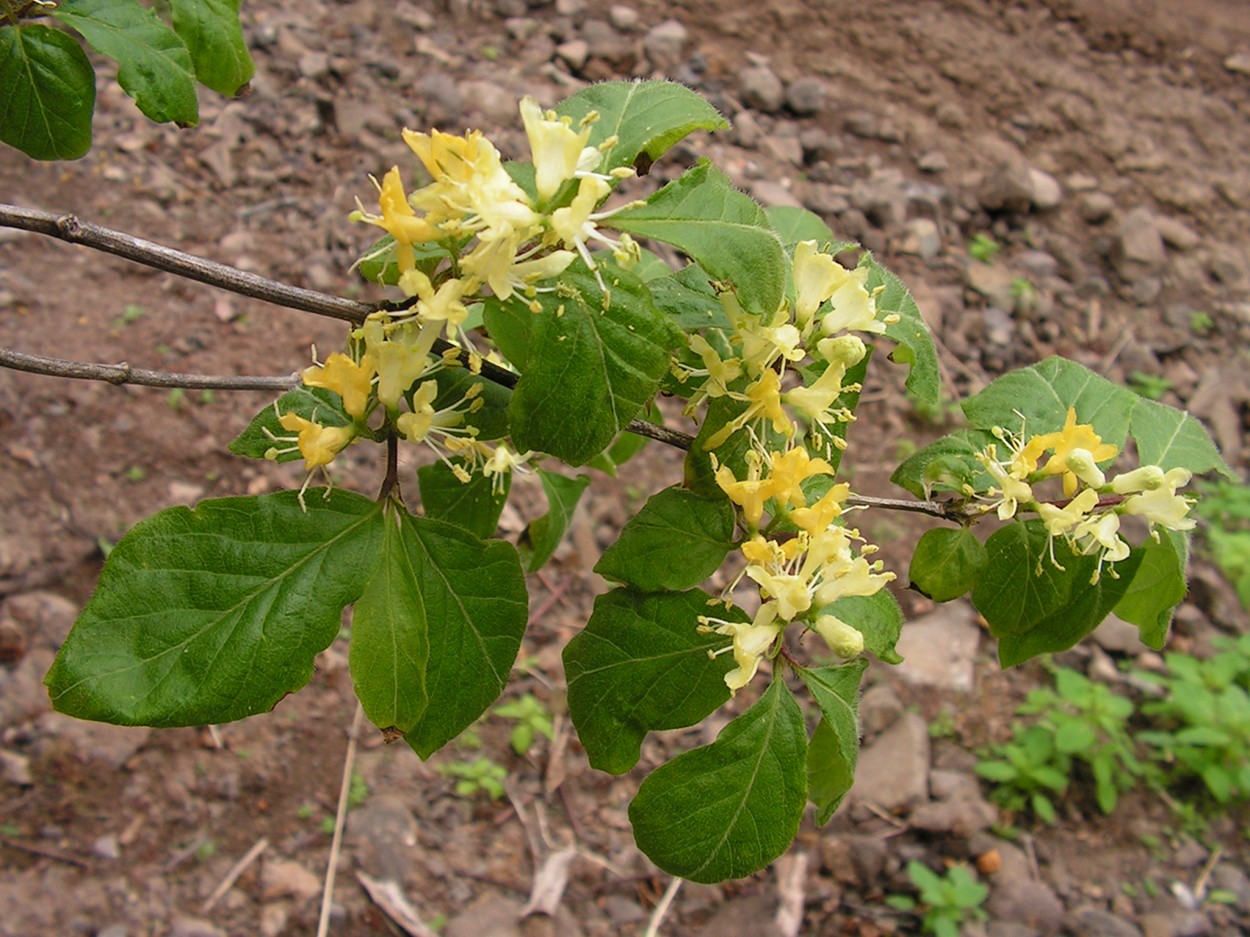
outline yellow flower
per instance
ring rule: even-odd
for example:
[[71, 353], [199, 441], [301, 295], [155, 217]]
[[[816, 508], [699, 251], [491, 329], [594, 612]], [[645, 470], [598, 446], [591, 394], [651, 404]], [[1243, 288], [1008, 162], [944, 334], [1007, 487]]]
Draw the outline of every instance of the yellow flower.
[[864, 634], [830, 613], [818, 617], [813, 627], [824, 640], [832, 652], [843, 658], [850, 658], [858, 656], [865, 649]]
[[403, 394], [420, 378], [432, 370], [429, 353], [439, 329], [438, 323], [419, 326], [409, 323], [392, 326], [389, 336], [381, 318], [371, 317], [360, 330], [368, 350], [367, 355], [373, 363], [378, 377], [377, 390], [378, 399], [388, 411], [395, 411]]
[[436, 381], [426, 381], [419, 385], [413, 395], [412, 411], [398, 416], [395, 426], [410, 442], [417, 443], [425, 442], [432, 432], [460, 427], [464, 421], [464, 413], [454, 407], [447, 407], [436, 411], [432, 405], [439, 391]]
[[806, 499], [801, 486], [803, 481], [817, 475], [834, 475], [834, 469], [824, 458], [812, 458], [804, 446], [797, 446], [782, 453], [772, 453], [769, 458], [769, 481], [772, 495], [781, 506], [806, 506]]
[[1187, 484], [1193, 475], [1187, 469], [1175, 468], [1165, 472], [1160, 487], [1127, 497], [1120, 508], [1124, 513], [1143, 516], [1153, 525], [1158, 525], [1180, 531], [1193, 529], [1196, 525], [1195, 520], [1187, 516], [1191, 504], [1189, 500], [1177, 494], [1177, 489]]
[[1103, 443], [1090, 424], [1077, 424], [1075, 408], [1069, 407], [1064, 427], [1060, 431], [1033, 436], [1020, 453], [1021, 460], [1028, 464], [1036, 465], [1044, 452], [1049, 450], [1052, 454], [1042, 469], [1043, 477], [1049, 477], [1062, 474], [1064, 495], [1070, 497], [1075, 493], [1077, 486], [1077, 475], [1067, 464], [1068, 456], [1076, 449], [1086, 450], [1094, 463], [1104, 462], [1115, 457], [1119, 450], [1117, 446]]
[[363, 418], [368, 401], [374, 373], [373, 357], [367, 353], [358, 364], [346, 354], [337, 352], [330, 355], [323, 364], [311, 366], [302, 372], [302, 383], [307, 386], [327, 388], [340, 395], [343, 401], [344, 410], [355, 419]]
[[801, 241], [796, 245], [793, 262], [793, 276], [795, 291], [795, 322], [800, 329], [806, 329], [819, 307], [834, 294], [835, 290], [846, 281], [849, 274], [832, 256], [818, 251], [816, 240]]
[[[540, 200], [544, 202], [552, 197], [578, 170], [591, 130], [590, 124], [586, 123], [580, 132], [572, 130], [571, 119], [557, 119], [553, 111], [544, 113], [537, 101], [527, 95], [520, 103], [520, 111], [531, 151], [535, 172], [535, 185]], [[589, 148], [597, 165], [601, 155], [597, 149]]]
[[355, 431], [351, 426], [335, 427], [327, 427], [301, 417], [293, 412], [280, 415], [279, 422], [284, 429], [298, 434], [298, 447], [305, 460], [307, 471], [330, 464], [335, 458], [355, 437]]
[[776, 617], [776, 603], [764, 602], [752, 622], [732, 622], [700, 616], [701, 630], [732, 637], [733, 645], [716, 652], [710, 652], [710, 656], [717, 656], [731, 649], [737, 666], [725, 675], [724, 679], [732, 694], [748, 684], [757, 672], [761, 659], [767, 654], [782, 631], [782, 627], [774, 624]]
[[832, 310], [821, 319], [821, 329], [825, 335], [832, 335], [841, 331], [854, 330], [876, 333], [885, 332], [887, 322], [878, 320], [875, 298], [878, 291], [870, 292], [866, 286], [869, 270], [865, 267], [860, 267], [852, 271], [846, 271], [846, 277], [836, 288], [831, 296]]
[[1097, 492], [1091, 489], [1086, 489], [1062, 508], [1048, 503], [1042, 503], [1037, 506], [1038, 513], [1051, 537], [1063, 536], [1080, 524], [1099, 501]]
[[509, 299], [516, 290], [524, 291], [537, 281], [553, 278], [563, 272], [576, 256], [572, 251], [556, 250], [535, 259], [525, 259], [533, 256], [533, 250], [518, 260], [519, 240], [511, 228], [505, 226], [501, 231], [480, 234], [478, 246], [462, 258], [461, 269], [476, 280], [487, 283], [496, 297], [502, 300]]
[[794, 434], [794, 426], [782, 405], [780, 389], [780, 375], [772, 369], [763, 372], [758, 379], [747, 386], [744, 394], [731, 393], [734, 398], [745, 400], [748, 404], [747, 409], [710, 436], [704, 444], [705, 449], [711, 450], [720, 446], [733, 434], [754, 419], [766, 419], [771, 421], [775, 433], [790, 436]]
[[783, 394], [783, 400], [811, 423], [818, 426], [826, 432], [831, 432], [829, 425], [842, 415], [833, 413], [830, 408], [845, 389], [843, 380], [849, 367], [859, 362], [867, 352], [862, 340], [852, 334], [830, 339], [825, 339], [818, 343], [818, 348], [827, 359], [828, 365], [811, 385], [797, 387]]
[[1029, 484], [1016, 476], [1014, 469], [1015, 459], [1006, 466], [998, 461], [996, 444], [991, 444], [983, 451], [976, 454], [977, 459], [991, 476], [998, 487], [990, 490], [991, 495], [996, 492], [1003, 496], [996, 503], [998, 519], [1003, 520], [1013, 518], [1021, 504], [1030, 504], [1033, 500], [1033, 493]]
[[832, 486], [826, 493], [812, 505], [795, 509], [790, 515], [791, 521], [813, 537], [828, 529], [842, 513], [842, 505], [850, 494], [849, 484], [841, 483]]
[[761, 480], [759, 458], [753, 452], [747, 455], [748, 475], [744, 480], [737, 480], [729, 467], [725, 465], [717, 466], [715, 474], [716, 482], [732, 502], [743, 508], [744, 517], [750, 529], [757, 529], [762, 516], [764, 504], [771, 495], [771, 483]]
[[[379, 189], [379, 204], [382, 212], [380, 216], [361, 212], [355, 217], [382, 228], [402, 247], [438, 239], [439, 231], [425, 219], [417, 216], [405, 194], [398, 166], [387, 172]], [[412, 254], [410, 248], [404, 256], [411, 262]]]

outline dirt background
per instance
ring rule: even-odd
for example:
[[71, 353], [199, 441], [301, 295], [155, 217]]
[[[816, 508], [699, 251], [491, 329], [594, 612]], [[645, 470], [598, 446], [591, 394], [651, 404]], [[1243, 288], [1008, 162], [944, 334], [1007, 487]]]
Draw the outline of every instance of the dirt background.
[[[653, 171], [654, 185], [706, 154], [764, 203], [806, 204], [903, 274], [944, 347], [950, 394], [977, 389], [1001, 370], [1060, 352], [1120, 382], [1139, 372], [1208, 423], [1230, 462], [1244, 470], [1250, 326], [1250, 19], [1243, 0], [809, 3], [638, 2], [609, 6], [596, 0], [364, 0], [308, 5], [282, 0], [246, 5], [243, 22], [259, 67], [251, 96], [231, 103], [205, 92], [200, 127], [183, 131], [147, 124], [108, 76], [100, 81], [93, 152], [75, 164], [39, 165], [0, 149], [0, 200], [67, 213], [302, 286], [359, 298], [376, 297], [348, 271], [370, 234], [345, 222], [355, 198], [369, 199], [367, 175], [412, 162], [399, 128], [485, 129], [509, 156], [526, 152], [514, 104], [526, 92], [552, 104], [588, 79], [663, 74], [695, 85], [736, 123], [731, 133], [691, 138]], [[225, 446], [267, 400], [262, 394], [182, 394], [0, 372], [0, 936], [312, 934], [353, 703], [343, 640], [322, 655], [312, 684], [269, 715], [209, 730], [127, 730], [81, 724], [51, 713], [39, 680], [95, 581], [105, 546], [141, 517], [171, 504], [298, 485], [298, 472], [230, 457]], [[938, 784], [970, 783], [968, 750], [1007, 733], [1012, 705], [1040, 678], [1037, 668], [1002, 675], [970, 622], [975, 670], [963, 690], [878, 673], [864, 730], [886, 762], [930, 773], [918, 800], [883, 805], [864, 794], [822, 831], [806, 825], [792, 854], [772, 871], [719, 887], [683, 887], [662, 934], [918, 933], [915, 919], [885, 910], [882, 896], [907, 889], [904, 862], [998, 857], [990, 934], [1242, 933], [1250, 908], [1242, 818], [1220, 819], [1200, 842], [1176, 835], [1162, 806], [1138, 798], [1105, 819], [1078, 789], [1059, 824], [1009, 844], [985, 831], [991, 807], [921, 830], [915, 811], [945, 801]], [[423, 917], [453, 934], [640, 934], [667, 881], [633, 847], [624, 810], [644, 771], [675, 752], [713, 737], [722, 723], [648, 741], [640, 769], [619, 780], [591, 771], [561, 715], [560, 651], [602, 586], [588, 570], [630, 508], [679, 477], [676, 456], [651, 449], [621, 482], [598, 478], [569, 542], [531, 586], [532, 626], [510, 696], [532, 691], [557, 714], [557, 736], [518, 758], [507, 747], [507, 720], [485, 720], [480, 751], [451, 747], [428, 764], [365, 733], [358, 754], [359, 792], [344, 842], [332, 933], [350, 935], [399, 933], [357, 883], [356, 871], [398, 882]], [[0, 345], [26, 352], [200, 373], [286, 374], [343, 340], [340, 324], [215, 291], [83, 249], [0, 228]], [[898, 395], [899, 375], [881, 366], [853, 431], [849, 471], [859, 491], [897, 495], [886, 479], [904, 438], [939, 434], [951, 413], [919, 412]], [[1199, 559], [1194, 590], [1179, 614], [1174, 646], [1203, 651], [1214, 634], [1248, 628], [1226, 584]], [[458, 799], [434, 766], [482, 754], [509, 768], [507, 799]], [[578, 850], [557, 916], [516, 917], [546, 857], [567, 846]], [[340, 466], [341, 483], [370, 492], [381, 475], [360, 446]], [[540, 496], [522, 482], [502, 528], [511, 536], [542, 506]], [[891, 516], [862, 525], [877, 541], [902, 541], [920, 529]], [[1206, 875], [1239, 895], [1229, 907], [1189, 900]], [[1105, 645], [1071, 659], [1081, 666], [1144, 655], [1140, 647]], [[984, 232], [1004, 246], [991, 264], [972, 263], [965, 244]], [[266, 848], [214, 899], [232, 867], [262, 839]], [[942, 713], [952, 737], [930, 743], [923, 724]], [[899, 585], [900, 600], [916, 618], [933, 610]]]

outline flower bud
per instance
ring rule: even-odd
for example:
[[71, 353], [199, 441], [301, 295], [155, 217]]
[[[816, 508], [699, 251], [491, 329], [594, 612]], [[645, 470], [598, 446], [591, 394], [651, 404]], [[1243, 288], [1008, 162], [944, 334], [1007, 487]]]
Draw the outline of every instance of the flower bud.
[[833, 653], [844, 658], [854, 658], [864, 651], [864, 637], [862, 633], [833, 615], [823, 615], [818, 618], [813, 628], [825, 641]]

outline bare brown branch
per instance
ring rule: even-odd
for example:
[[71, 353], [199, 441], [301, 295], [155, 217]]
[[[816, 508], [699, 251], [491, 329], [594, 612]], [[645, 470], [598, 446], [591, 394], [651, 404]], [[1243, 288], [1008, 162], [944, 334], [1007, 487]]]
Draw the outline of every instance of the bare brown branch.
[[159, 387], [213, 390], [250, 390], [287, 391], [299, 385], [300, 379], [298, 372], [283, 376], [250, 376], [189, 374], [130, 367], [129, 363], [109, 364], [84, 362], [28, 354], [0, 348], [0, 367], [55, 377], [103, 381], [116, 385], [128, 384]]

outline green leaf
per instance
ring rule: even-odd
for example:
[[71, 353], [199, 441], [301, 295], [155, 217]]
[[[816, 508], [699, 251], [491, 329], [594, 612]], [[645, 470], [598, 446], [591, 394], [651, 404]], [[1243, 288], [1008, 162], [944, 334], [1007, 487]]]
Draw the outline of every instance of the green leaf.
[[41, 25], [10, 26], [0, 24], [0, 88], [6, 89], [0, 97], [0, 140], [39, 160], [70, 160], [80, 158], [89, 151], [95, 98], [95, 72], [89, 60], [77, 41], [62, 31]]
[[642, 207], [626, 209], [612, 216], [610, 226], [631, 234], [671, 244], [695, 260], [712, 278], [732, 282], [742, 309], [751, 314], [772, 316], [783, 298], [789, 265], [780, 239], [771, 226], [761, 206], [734, 187], [726, 176], [704, 160], [651, 196]]
[[832, 614], [864, 634], [865, 649], [885, 663], [896, 664], [903, 660], [895, 648], [903, 623], [903, 615], [897, 601], [888, 589], [883, 588], [869, 596], [846, 596], [821, 609], [819, 614]]
[[424, 682], [430, 654], [429, 627], [423, 593], [420, 544], [416, 544], [410, 526], [404, 524], [391, 505], [383, 519], [379, 562], [354, 607], [349, 666], [357, 695], [368, 719], [382, 730], [406, 733], [420, 720], [429, 702]]
[[523, 373], [528, 367], [530, 346], [533, 336], [537, 315], [528, 308], [528, 300], [523, 301], [517, 296], [505, 302], [492, 296], [484, 299], [483, 321], [489, 336], [501, 353], [514, 367]]
[[859, 747], [858, 701], [860, 684], [868, 664], [867, 660], [861, 658], [836, 667], [813, 669], [795, 668], [820, 708], [822, 717], [809, 746], [807, 772], [810, 798], [816, 806], [816, 822], [821, 826], [831, 818], [853, 783]]
[[96, 591], [67, 638], [45, 680], [56, 710], [81, 718], [130, 725], [185, 726], [225, 722], [271, 709], [283, 696], [302, 687], [312, 675], [314, 656], [330, 644], [339, 630], [341, 609], [357, 598], [376, 562], [382, 517], [375, 504], [357, 494], [307, 490], [304, 511], [295, 492], [205, 501], [194, 509], [172, 507], [140, 522], [117, 543], [104, 567]]
[[232, 97], [238, 94], [253, 77], [255, 69], [246, 44], [239, 19], [240, 0], [170, 0], [173, 28], [188, 48], [197, 79], [206, 86], [221, 94]]
[[1144, 465], [1157, 465], [1166, 470], [1176, 467], [1185, 468], [1196, 474], [1214, 470], [1233, 480], [1239, 479], [1221, 456], [1207, 432], [1200, 422], [1183, 411], [1143, 398], [1138, 398], [1131, 417], [1130, 431], [1136, 441], [1140, 463]]
[[985, 547], [969, 529], [934, 528], [925, 532], [917, 543], [911, 560], [908, 574], [912, 587], [937, 602], [951, 601], [969, 591], [987, 559]]
[[[627, 773], [637, 762], [646, 732], [696, 725], [728, 700], [730, 694], [723, 676], [734, 666], [732, 656], [709, 657], [709, 651], [725, 645], [725, 638], [698, 632], [698, 616], [708, 613], [708, 595], [702, 592], [640, 594], [627, 589], [614, 589], [596, 599], [593, 612], [584, 629], [567, 644], [564, 653], [569, 712], [592, 767], [615, 774]], [[732, 609], [725, 613], [737, 620], [747, 620], [742, 613]]]
[[1141, 563], [1127, 590], [1113, 610], [1118, 617], [1139, 627], [1142, 641], [1150, 647], [1161, 651], [1166, 641], [1174, 609], [1188, 592], [1185, 572], [1188, 556], [1188, 539], [1184, 533], [1156, 527], [1160, 537], [1159, 542], [1149, 538], [1140, 549], [1142, 556]]
[[[397, 594], [391, 601], [402, 602], [403, 614], [390, 610], [382, 614], [377, 645], [388, 639], [385, 618], [405, 617], [428, 632], [429, 658], [424, 682], [428, 703], [421, 718], [407, 732], [405, 739], [422, 758], [427, 758], [479, 718], [502, 692], [520, 646], [528, 616], [527, 592], [517, 550], [503, 540], [484, 541], [460, 527], [437, 520], [415, 517], [402, 511], [386, 521], [400, 524], [394, 540]], [[353, 644], [356, 639], [357, 622], [353, 628]]]
[[832, 248], [829, 253], [836, 254], [856, 246], [853, 242], [842, 241], [837, 238], [827, 224], [816, 214], [806, 209], [793, 206], [777, 205], [766, 208], [766, 216], [788, 250], [792, 250], [799, 241], [814, 240], [822, 251], [828, 246]]
[[656, 306], [666, 314], [685, 332], [693, 332], [708, 328], [730, 330], [732, 326], [706, 273], [697, 264], [690, 264], [674, 274], [657, 278], [648, 282]]
[[616, 542], [605, 551], [593, 570], [607, 578], [630, 584], [644, 591], [678, 591], [698, 585], [719, 568], [725, 557], [734, 547], [735, 512], [726, 498], [707, 499], [677, 486], [656, 493], [625, 526]]
[[591, 479], [584, 475], [573, 478], [539, 469], [538, 474], [548, 502], [548, 512], [531, 523], [521, 535], [518, 544], [524, 566], [528, 572], [537, 572], [551, 557], [568, 528], [578, 501]]
[[694, 131], [728, 129], [729, 123], [701, 96], [676, 82], [650, 80], [646, 81], [615, 81], [592, 84], [556, 105], [557, 114], [571, 118], [575, 127], [592, 111], [599, 113], [598, 119], [592, 126], [589, 145], [597, 146], [613, 136], [618, 138], [597, 169], [601, 172], [636, 164], [640, 154], [646, 154], [644, 171], [676, 143]]
[[639, 453], [649, 442], [648, 437], [642, 436], [629, 431], [624, 431], [617, 438], [610, 447], [590, 462], [589, 466], [600, 470], [614, 478], [618, 476], [617, 471], [618, 467]]
[[670, 874], [701, 883], [715, 883], [754, 874], [785, 852], [797, 833], [807, 799], [805, 767], [807, 740], [802, 713], [782, 680], [775, 680], [757, 703], [723, 729], [713, 744], [683, 754], [649, 774], [630, 806], [629, 814], [638, 847], [659, 867]]
[[885, 287], [875, 298], [879, 319], [889, 315], [898, 315], [898, 321], [886, 326], [884, 334], [905, 349], [905, 354], [896, 349], [891, 359], [909, 364], [908, 376], [905, 381], [906, 389], [922, 401], [934, 405], [940, 402], [940, 378], [933, 338], [910, 292], [900, 278], [880, 264], [870, 255], [865, 255], [860, 264], [868, 268], [867, 288], [872, 291], [880, 287]]
[[999, 657], [1002, 667], [1011, 666], [1038, 655], [1069, 649], [1092, 631], [1122, 598], [1132, 581], [1142, 559], [1142, 550], [1133, 550], [1128, 558], [1111, 566], [1105, 564], [1096, 583], [1091, 582], [1098, 567], [1097, 557], [1074, 554], [1063, 538], [1056, 538], [1053, 545], [1055, 565], [1051, 560], [1049, 540], [1043, 524], [1036, 519], [1025, 523], [1014, 523], [994, 533], [986, 542], [987, 564], [972, 590], [972, 602], [989, 624], [991, 634], [999, 639]]
[[523, 374], [512, 394], [509, 413], [513, 438], [518, 448], [550, 453], [573, 465], [583, 465], [608, 446], [652, 399], [668, 366], [671, 351], [680, 341], [680, 332], [654, 307], [648, 287], [630, 273], [602, 263], [599, 269], [609, 291], [600, 288], [595, 275], [579, 260], [563, 276], [558, 290], [537, 296], [543, 308], [534, 318]]
[[964, 484], [970, 484], [977, 490], [984, 490], [992, 485], [992, 480], [976, 460], [975, 454], [996, 441], [990, 432], [982, 430], [960, 430], [938, 439], [913, 454], [901, 463], [891, 476], [891, 481], [919, 497], [928, 499], [935, 490], [960, 492]]
[[1075, 408], [1078, 423], [1091, 424], [1103, 442], [1122, 447], [1129, 428], [1130, 416], [1141, 398], [1136, 394], [1101, 377], [1083, 366], [1059, 357], [1050, 357], [1035, 365], [999, 377], [977, 394], [964, 400], [961, 407], [969, 421], [977, 428], [989, 430], [996, 426], [1019, 433], [1021, 416], [1025, 417], [1024, 432], [1028, 436], [1060, 430], [1064, 425], [1069, 407]]
[[174, 121], [183, 127], [198, 124], [198, 101], [191, 57], [180, 36], [136, 0], [62, 0], [51, 14], [80, 33], [94, 49], [118, 62], [118, 83], [147, 117], [158, 122]]
[[501, 487], [496, 491], [495, 479], [475, 471], [468, 482], [461, 481], [449, 466], [440, 460], [419, 468], [417, 473], [424, 516], [453, 523], [485, 539], [494, 535], [511, 486], [511, 473], [503, 474]]
[[275, 462], [286, 462], [303, 458], [293, 442], [277, 442], [274, 437], [289, 437], [294, 435], [279, 423], [279, 414], [292, 413], [325, 426], [347, 426], [353, 421], [342, 408], [342, 401], [339, 395], [327, 389], [301, 386], [283, 394], [274, 404], [268, 405], [255, 416], [244, 431], [229, 444], [228, 448], [234, 454], [250, 458], [263, 459], [269, 449], [290, 450], [276, 454]]

